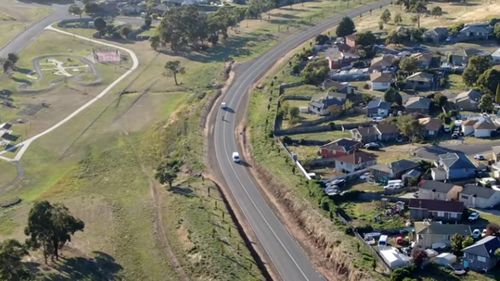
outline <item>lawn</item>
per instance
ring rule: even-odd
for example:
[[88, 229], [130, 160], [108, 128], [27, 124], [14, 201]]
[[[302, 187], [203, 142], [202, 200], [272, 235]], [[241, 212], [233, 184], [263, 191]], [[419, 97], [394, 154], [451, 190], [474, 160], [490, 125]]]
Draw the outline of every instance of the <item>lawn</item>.
[[382, 207], [382, 202], [378, 201], [374, 201], [370, 202], [349, 202], [342, 204], [342, 207], [346, 212], [353, 220], [353, 225], [358, 226], [370, 225], [376, 230], [380, 230], [384, 229], [389, 230], [401, 228], [405, 226], [406, 221], [408, 218], [408, 214], [404, 213], [403, 215], [396, 214], [392, 215], [384, 215], [384, 210], [395, 205], [391, 203], [387, 203], [387, 207], [385, 208]]
[[52, 10], [51, 7], [37, 6], [26, 4], [13, 0], [2, 0], [0, 4], [0, 48], [2, 47], [15, 37], [15, 36], [23, 31], [32, 24], [50, 14]]
[[290, 137], [293, 139], [300, 140], [307, 140], [328, 141], [332, 141], [341, 138], [351, 138], [351, 134], [348, 130], [344, 131], [336, 130], [338, 131], [331, 131], [318, 133], [302, 134], [291, 135]]

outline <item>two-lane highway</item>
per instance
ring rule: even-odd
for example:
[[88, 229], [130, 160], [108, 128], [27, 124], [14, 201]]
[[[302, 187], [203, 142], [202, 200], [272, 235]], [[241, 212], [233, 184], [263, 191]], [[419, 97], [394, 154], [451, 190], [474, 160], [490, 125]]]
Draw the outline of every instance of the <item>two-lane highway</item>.
[[231, 110], [223, 110], [215, 106], [218, 111], [214, 119], [213, 129], [210, 146], [216, 148], [208, 153], [215, 153], [215, 163], [226, 185], [231, 192], [235, 200], [256, 236], [261, 247], [267, 254], [282, 280], [289, 281], [302, 280], [313, 281], [325, 279], [315, 271], [313, 266], [307, 255], [297, 242], [287, 230], [262, 195], [246, 166], [234, 163], [231, 157], [232, 152], [239, 151], [237, 132], [237, 128], [243, 118], [243, 114], [237, 114], [245, 111], [247, 105], [246, 96], [254, 83], [268, 71], [277, 61], [302, 43], [310, 39], [337, 24], [343, 16], [355, 17], [389, 4], [391, 0], [383, 0], [353, 9], [345, 14], [340, 14], [332, 17], [313, 27], [286, 39], [266, 53], [253, 61], [242, 65], [237, 71], [233, 82], [222, 99]]

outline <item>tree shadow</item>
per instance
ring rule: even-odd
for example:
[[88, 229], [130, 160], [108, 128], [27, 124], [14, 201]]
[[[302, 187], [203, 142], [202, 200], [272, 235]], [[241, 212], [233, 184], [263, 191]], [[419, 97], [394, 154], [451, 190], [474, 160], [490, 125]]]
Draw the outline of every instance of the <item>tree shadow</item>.
[[168, 189], [168, 191], [169, 191], [176, 194], [182, 195], [188, 197], [194, 197], [195, 195], [193, 190], [189, 187], [173, 187]]
[[12, 80], [18, 83], [22, 83], [30, 85], [32, 84], [32, 82], [26, 79], [19, 78], [15, 77], [11, 77]]
[[122, 271], [123, 267], [117, 263], [113, 257], [105, 253], [98, 251], [94, 251], [94, 258], [88, 258], [78, 257], [63, 259], [55, 268], [59, 273], [51, 273], [44, 276], [41, 280], [52, 281], [88, 280], [121, 280], [123, 279], [120, 273]]
[[16, 71], [23, 74], [29, 74], [33, 72], [31, 69], [25, 68], [16, 67]]

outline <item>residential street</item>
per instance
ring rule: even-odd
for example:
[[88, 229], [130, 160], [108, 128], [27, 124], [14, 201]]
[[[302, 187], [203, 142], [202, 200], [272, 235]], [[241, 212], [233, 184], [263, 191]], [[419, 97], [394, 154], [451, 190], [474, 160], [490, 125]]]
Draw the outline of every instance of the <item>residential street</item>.
[[[248, 93], [254, 83], [261, 77], [281, 58], [303, 42], [310, 39], [338, 23], [344, 15], [336, 15], [305, 31], [292, 36], [283, 41], [265, 54], [254, 60], [238, 67], [232, 84], [222, 99], [236, 114], [229, 111], [220, 110], [219, 106], [214, 106], [214, 110], [218, 111], [212, 120], [210, 126], [213, 130], [209, 139], [209, 147], [216, 147], [208, 152], [213, 166], [217, 171], [219, 175], [231, 192], [249, 224], [254, 231], [260, 245], [266, 252], [282, 280], [292, 281], [297, 280], [324, 280], [322, 276], [316, 272], [308, 256], [287, 230], [267, 202], [257, 186], [249, 171], [250, 167], [236, 164], [232, 161], [231, 154], [235, 151], [241, 151], [236, 135], [238, 126], [244, 117], [248, 102]], [[351, 10], [347, 15], [354, 18], [361, 13], [367, 13], [370, 9], [374, 10], [391, 2], [388, 0], [384, 0]]]

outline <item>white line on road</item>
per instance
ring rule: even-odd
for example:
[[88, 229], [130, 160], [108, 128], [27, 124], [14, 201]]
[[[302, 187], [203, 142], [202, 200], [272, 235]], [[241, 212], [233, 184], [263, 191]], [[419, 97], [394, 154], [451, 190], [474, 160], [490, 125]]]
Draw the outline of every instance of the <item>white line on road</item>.
[[[133, 63], [132, 67], [104, 89], [103, 91], [66, 117], [65, 118], [46, 130], [36, 135], [31, 137], [9, 149], [12, 150], [20, 147], [20, 149], [13, 159], [1, 156], [0, 159], [8, 161], [19, 161], [28, 148], [32, 142], [45, 135], [51, 132], [60, 127], [72, 119], [77, 115], [93, 104], [98, 100], [107, 94], [119, 83], [134, 71], [136, 70], [139, 64], [138, 59], [136, 55], [132, 50], [116, 45], [92, 39], [57, 29], [49, 25], [44, 29], [49, 30], [57, 32], [83, 40], [102, 45], [122, 50], [128, 53], [132, 59]], [[5, 150], [0, 152], [0, 155], [4, 154], [9, 151]]]

